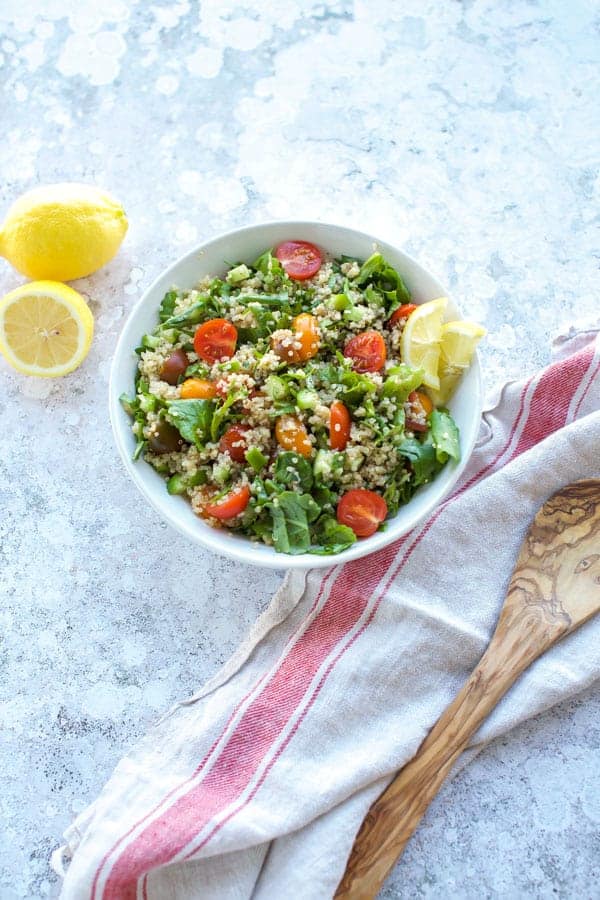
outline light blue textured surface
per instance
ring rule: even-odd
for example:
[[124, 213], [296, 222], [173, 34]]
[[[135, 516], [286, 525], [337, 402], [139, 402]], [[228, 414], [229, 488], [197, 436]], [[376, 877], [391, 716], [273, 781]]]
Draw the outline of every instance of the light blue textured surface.
[[[279, 581], [277, 573], [258, 573], [198, 551], [160, 523], [127, 480], [113, 447], [107, 416], [107, 379], [114, 342], [129, 308], [161, 269], [199, 241], [230, 227], [274, 217], [306, 217], [352, 224], [396, 242], [438, 274], [469, 316], [484, 321], [491, 333], [481, 352], [487, 384], [531, 372], [549, 358], [549, 336], [565, 324], [598, 312], [598, 252], [600, 44], [597, 3], [394, 0], [323, 2], [287, 0], [130, 3], [119, 0], [5, 0], [0, 6], [1, 121], [0, 206], [4, 209], [24, 190], [40, 182], [87, 180], [108, 187], [126, 206], [131, 225], [123, 251], [104, 271], [75, 285], [89, 297], [98, 328], [91, 354], [79, 373], [59, 382], [27, 381], [0, 363], [1, 679], [2, 683], [0, 895], [3, 899], [54, 896], [58, 888], [47, 861], [65, 826], [95, 795], [124, 750], [162, 710], [206, 679], [234, 648]], [[599, 888], [599, 697], [591, 692], [494, 744], [441, 793], [385, 889], [386, 898], [592, 898]], [[0, 294], [23, 281], [8, 265], [0, 265]]]

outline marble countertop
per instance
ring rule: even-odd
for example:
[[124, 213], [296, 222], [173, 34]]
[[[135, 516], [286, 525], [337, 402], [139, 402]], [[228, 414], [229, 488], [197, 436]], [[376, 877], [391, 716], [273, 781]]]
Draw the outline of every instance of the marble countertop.
[[[598, 239], [594, 226], [599, 200], [597, 103], [600, 87], [597, 5], [581, 0], [497, 4], [488, 0], [263, 1], [252, 5], [236, 0], [125, 2], [121, 0], [4, 0], [0, 7], [2, 118], [0, 208], [37, 183], [76, 179], [105, 185], [124, 203], [131, 227], [119, 257], [93, 277], [75, 284], [88, 297], [97, 322], [93, 349], [79, 373], [60, 381], [25, 380], [0, 363], [0, 557], [1, 787], [0, 896], [4, 899], [56, 896], [59, 887], [47, 861], [65, 826], [97, 793], [120, 756], [160, 712], [203, 682], [230, 654], [280, 581], [281, 573], [248, 569], [195, 548], [162, 524], [129, 482], [112, 443], [107, 411], [107, 380], [114, 343], [130, 307], [162, 268], [202, 240], [225, 229], [270, 218], [307, 217], [356, 225], [397, 243], [441, 276], [468, 316], [484, 321], [490, 332], [481, 354], [487, 385], [531, 371], [548, 360], [550, 336], [565, 324], [598, 312]], [[599, 851], [600, 699], [592, 690], [491, 745], [441, 793], [383, 892], [386, 898], [590, 898], [597, 892]], [[23, 281], [7, 264], [0, 264], [0, 295]]]

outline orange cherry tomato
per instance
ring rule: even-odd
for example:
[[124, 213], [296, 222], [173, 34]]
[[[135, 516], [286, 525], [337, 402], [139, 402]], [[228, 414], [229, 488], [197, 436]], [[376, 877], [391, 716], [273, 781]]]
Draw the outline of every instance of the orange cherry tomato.
[[401, 305], [393, 314], [392, 314], [387, 323], [392, 328], [399, 320], [407, 318], [416, 310], [417, 306], [411, 303]]
[[340, 401], [336, 401], [331, 405], [330, 412], [330, 434], [329, 441], [331, 449], [343, 451], [346, 447], [350, 435], [351, 423], [351, 419], [350, 414], [346, 406]]
[[203, 361], [211, 364], [225, 358], [231, 358], [235, 353], [237, 341], [237, 329], [232, 323], [222, 318], [210, 320], [198, 326], [194, 338], [194, 350]]
[[322, 263], [322, 256], [320, 250], [314, 244], [304, 241], [285, 241], [276, 248], [275, 255], [282, 265], [287, 275], [294, 280], [305, 280], [314, 276], [318, 271]]
[[353, 360], [353, 369], [358, 373], [377, 372], [383, 368], [387, 357], [385, 341], [380, 333], [375, 331], [366, 331], [354, 336], [347, 341], [344, 350], [344, 356]]
[[248, 505], [251, 496], [249, 486], [245, 485], [239, 489], [232, 491], [222, 499], [214, 503], [209, 503], [205, 505], [203, 511], [208, 515], [221, 520], [226, 520], [231, 519], [243, 512]]
[[250, 428], [246, 425], [241, 424], [234, 425], [227, 429], [220, 439], [219, 446], [220, 453], [228, 453], [232, 460], [242, 464], [245, 460], [245, 454], [248, 448], [244, 435]]
[[305, 427], [297, 417], [290, 415], [283, 415], [277, 419], [275, 430], [278, 443], [285, 450], [293, 451], [304, 457], [309, 457], [312, 452], [312, 445], [310, 441]]
[[295, 317], [292, 323], [292, 336], [288, 338], [272, 337], [271, 342], [272, 349], [283, 361], [289, 363], [298, 363], [314, 357], [318, 352], [320, 339], [317, 320], [314, 316], [308, 313], [304, 313]]
[[381, 523], [385, 520], [388, 511], [386, 501], [378, 493], [364, 489], [352, 489], [342, 496], [337, 507], [337, 522], [351, 528], [358, 537], [368, 537], [375, 533]]
[[208, 380], [197, 378], [188, 378], [181, 386], [181, 399], [212, 399], [217, 395], [217, 390], [214, 383]]
[[413, 431], [422, 432], [426, 432], [429, 427], [428, 423], [423, 421], [433, 410], [433, 404], [431, 400], [425, 393], [418, 391], [412, 391], [407, 398], [410, 405], [411, 411], [406, 420], [406, 427]]

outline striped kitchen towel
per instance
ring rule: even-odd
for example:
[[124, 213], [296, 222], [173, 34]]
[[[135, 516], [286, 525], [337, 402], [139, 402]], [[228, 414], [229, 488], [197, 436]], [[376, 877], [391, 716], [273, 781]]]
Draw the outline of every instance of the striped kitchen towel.
[[[484, 414], [480, 440], [458, 487], [425, 524], [375, 555], [327, 570], [290, 574], [240, 649], [209, 684], [170, 711], [115, 769], [99, 798], [72, 825], [52, 862], [64, 877], [62, 896], [68, 900], [247, 900], [314, 900], [331, 897], [341, 876], [354, 837], [369, 806], [397, 770], [407, 762], [481, 656], [489, 640], [525, 530], [540, 504], [556, 489], [576, 479], [600, 475], [600, 344], [596, 331], [581, 331], [560, 340], [555, 363], [525, 382], [505, 384], [494, 407]], [[524, 719], [583, 689], [600, 675], [600, 621], [591, 621], [536, 662], [506, 697], [478, 733], [463, 762], [483, 744]]]

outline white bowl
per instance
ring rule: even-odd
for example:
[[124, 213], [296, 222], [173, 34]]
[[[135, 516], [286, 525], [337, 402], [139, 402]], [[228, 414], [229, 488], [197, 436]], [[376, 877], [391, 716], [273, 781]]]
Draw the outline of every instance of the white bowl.
[[[202, 245], [176, 262], [153, 282], [129, 315], [117, 345], [110, 375], [110, 415], [116, 443], [128, 473], [144, 496], [166, 521], [193, 541], [220, 553], [248, 563], [271, 568], [295, 568], [326, 567], [362, 557], [391, 543], [412, 529], [435, 509], [457, 481], [471, 454], [478, 431], [482, 405], [479, 366], [476, 358], [448, 405], [461, 431], [461, 461], [457, 464], [449, 462], [433, 482], [418, 489], [415, 495], [387, 524], [386, 529], [356, 543], [335, 557], [306, 554], [293, 556], [278, 553], [272, 548], [227, 531], [212, 528], [195, 515], [187, 498], [167, 493], [164, 479], [144, 460], [132, 461], [135, 439], [131, 430], [131, 421], [117, 399], [123, 392], [132, 393], [138, 356], [133, 352], [142, 335], [153, 330], [157, 323], [158, 307], [163, 296], [170, 288], [190, 289], [206, 274], [220, 275], [226, 271], [228, 262], [244, 261], [250, 263], [265, 250], [287, 239], [300, 239], [312, 242], [334, 256], [349, 255], [363, 261], [377, 248], [401, 274], [416, 304], [446, 295], [445, 289], [433, 276], [400, 250], [367, 234], [344, 227], [314, 222], [290, 221], [253, 225], [224, 234]], [[458, 307], [449, 299], [447, 318], [461, 318]]]

